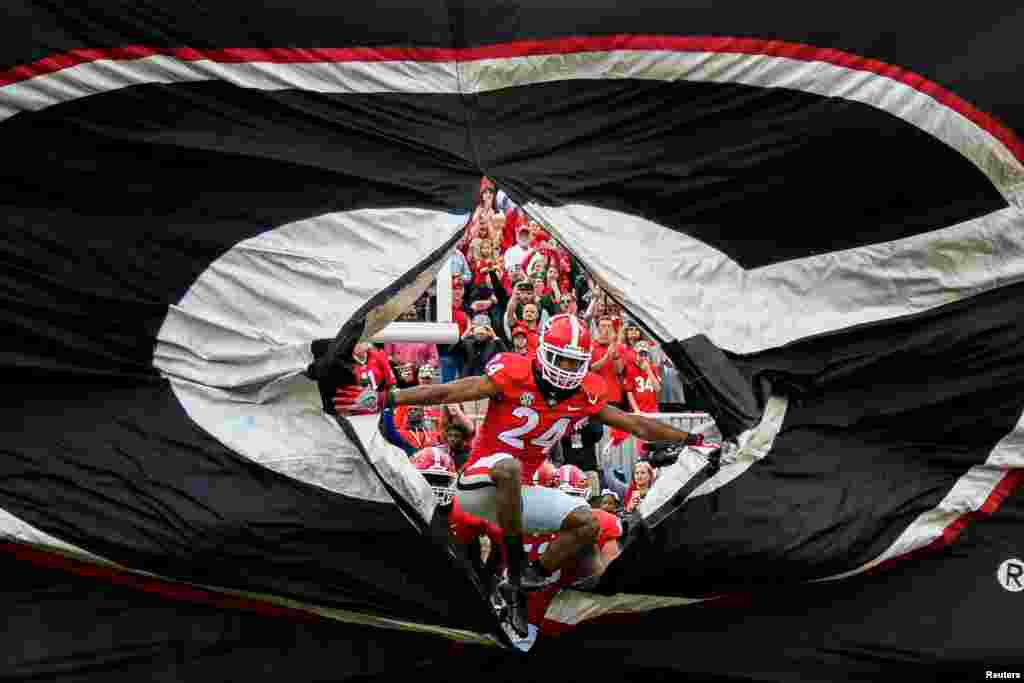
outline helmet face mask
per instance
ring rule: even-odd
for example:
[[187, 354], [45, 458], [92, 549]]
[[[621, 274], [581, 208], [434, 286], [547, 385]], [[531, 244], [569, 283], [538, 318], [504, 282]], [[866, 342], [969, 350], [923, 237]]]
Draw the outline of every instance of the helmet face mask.
[[574, 389], [580, 386], [588, 371], [591, 352], [590, 335], [584, 325], [573, 316], [568, 314], [562, 314], [550, 318], [542, 333], [537, 356], [543, 378], [559, 389]]
[[430, 485], [438, 505], [443, 506], [451, 504], [454, 494], [454, 489], [455, 477], [448, 473], [441, 474], [439, 473], [423, 472], [424, 476]]

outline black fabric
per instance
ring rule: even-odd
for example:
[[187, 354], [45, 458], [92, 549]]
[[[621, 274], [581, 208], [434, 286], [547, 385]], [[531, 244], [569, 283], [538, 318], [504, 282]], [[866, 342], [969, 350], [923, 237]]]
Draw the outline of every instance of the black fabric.
[[765, 398], [738, 369], [731, 360], [704, 335], [699, 335], [681, 342], [677, 341], [662, 345], [663, 349], [689, 388], [688, 402], [710, 413], [724, 438], [730, 439], [757, 424], [760, 420]]
[[716, 83], [573, 80], [491, 92], [475, 99], [474, 122], [486, 154], [482, 167], [518, 200], [527, 198], [549, 205], [582, 204], [620, 211], [677, 229], [718, 249], [747, 269], [797, 258], [911, 236], [982, 216], [1007, 204], [984, 175], [955, 149], [889, 114], [863, 104], [789, 90]]
[[451, 652], [452, 643], [438, 636], [367, 627], [300, 615], [284, 617], [193, 599], [181, 600], [100, 579], [14, 559], [0, 552], [0, 570], [5, 578], [0, 587], [0, 605], [8, 638], [0, 658], [4, 681], [165, 681], [169, 683], [190, 680], [244, 681], [332, 681], [361, 679], [397, 669], [395, 651], [401, 651], [404, 666], [421, 666]]
[[[479, 593], [439, 546], [423, 538], [396, 507], [331, 494], [272, 473], [230, 452], [192, 423], [152, 364], [155, 337], [169, 306], [176, 303], [206, 266], [237, 242], [289, 222], [333, 211], [394, 206], [454, 209], [470, 205], [478, 178], [452, 162], [432, 180], [422, 171], [438, 165], [403, 156], [402, 147], [418, 158], [420, 144], [397, 145], [386, 161], [373, 155], [369, 132], [387, 107], [349, 102], [346, 114], [332, 122], [324, 113], [330, 99], [301, 93], [253, 93], [218, 82], [183, 86], [140, 86], [15, 117], [0, 124], [0, 140], [21, 169], [0, 169], [0, 197], [6, 236], [0, 250], [4, 267], [0, 327], [6, 341], [0, 353], [7, 389], [2, 400], [11, 419], [0, 464], [0, 506], [43, 530], [126, 565], [189, 580], [271, 592], [393, 616], [488, 630], [493, 622]], [[350, 340], [364, 328], [363, 315], [440, 258], [447, 245], [358, 311], [338, 336]], [[332, 138], [345, 160], [328, 151]]]
[[[1024, 118], [1015, 84], [1024, 56], [1002, 49], [1019, 35], [1022, 18], [1011, 8], [998, 4], [931, 7], [925, 15], [918, 6], [873, 2], [836, 6], [751, 7], [741, 0], [729, 0], [685, 5], [644, 1], [625, 5], [612, 0], [551, 4], [541, 0], [520, 0], [488, 4], [458, 0], [422, 2], [413, 9], [400, 0], [386, 0], [359, 7], [357, 13], [325, 0], [305, 0], [301, 5], [277, 0], [248, 8], [242, 22], [235, 7], [192, 4], [181, 0], [169, 0], [159, 5], [93, 0], [59, 8], [32, 0], [14, 0], [4, 5], [9, 26], [32, 25], [33, 31], [12, 31], [0, 48], [0, 67], [12, 67], [72, 49], [133, 45], [264, 48], [269, 44], [332, 48], [354, 46], [380, 47], [403, 46], [436, 47], [480, 46], [515, 40], [634, 34], [745, 37], [785, 41], [838, 49], [876, 59], [921, 73], [1011, 124]], [[886, 31], [878, 31], [877, 16], [886, 16]]]
[[[1020, 314], [1024, 284], [1016, 284], [903, 320], [847, 331], [732, 360], [754, 386], [768, 378], [775, 392], [788, 397], [789, 408], [769, 454], [727, 485], [685, 502], [654, 529], [655, 543], [624, 556], [616, 588], [626, 591], [695, 596], [731, 590], [754, 590], [837, 574], [860, 566], [884, 551], [921, 514], [937, 506], [964, 473], [983, 463], [1001, 439], [1012, 432], [1024, 409], [1024, 318]], [[1019, 472], [1007, 475], [1019, 484]]]
[[[1024, 671], [1024, 659], [1009, 612], [1023, 594], [1006, 591], [997, 575], [1002, 563], [1015, 560], [1024, 568], [1024, 536], [1018, 532], [1024, 522], [1024, 494], [1018, 492], [990, 517], [981, 518], [967, 527], [954, 547], [893, 564], [883, 570], [846, 580], [789, 589], [779, 586], [752, 594], [631, 616], [609, 617], [552, 640], [541, 642], [531, 653], [531, 666], [579, 652], [575, 660], [596, 660], [607, 667], [621, 667], [626, 680], [669, 680], [673, 679], [814, 682], [882, 680], [897, 677], [912, 680], [985, 680], [987, 671]], [[758, 571], [757, 561], [738, 562], [735, 571]], [[667, 567], [663, 569], [682, 584], [694, 579]]]
[[113, 382], [40, 382], [14, 385], [2, 397], [3, 411], [21, 416], [5, 434], [5, 457], [0, 458], [0, 508], [64, 540], [128, 566], [200, 583], [270, 592], [302, 600], [439, 623], [463, 622], [487, 631], [487, 611], [473, 600], [475, 588], [449, 561], [443, 549], [416, 531], [395, 505], [366, 501], [333, 493], [272, 472], [229, 451], [189, 421], [165, 383], [119, 385]]
[[[366, 95], [244, 90], [225, 82], [132, 86], [5, 119], [0, 126], [6, 162], [0, 169], [0, 323], [5, 437], [0, 456], [0, 507], [50, 533], [125, 564], [188, 581], [214, 583], [376, 614], [487, 631], [495, 626], [479, 582], [464, 559], [450, 553], [441, 521], [410, 521], [408, 504], [384, 505], [346, 498], [269, 472], [227, 450], [191, 422], [152, 365], [154, 337], [166, 314], [208, 264], [240, 241], [296, 220], [356, 208], [420, 207], [464, 211], [473, 205], [481, 172], [493, 176], [514, 199], [621, 209], [697, 237], [747, 268], [924, 233], [1007, 206], [975, 165], [938, 140], [880, 110], [839, 98], [729, 84], [600, 79], [560, 81], [475, 95]], [[566, 678], [675, 679], [682, 673], [773, 680], [840, 680], [907, 663], [983, 678], [983, 668], [1020, 670], [1018, 631], [1000, 621], [1016, 600], [993, 580], [999, 561], [1023, 555], [1019, 501], [967, 526], [956, 546], [879, 575], [785, 592], [779, 587], [852, 567], [874, 556], [1012, 429], [1023, 403], [1019, 284], [904, 321], [851, 330], [751, 356], [728, 356], [697, 340], [668, 346], [696, 388], [713, 379], [700, 398], [732, 435], [754, 424], [770, 391], [788, 397], [790, 410], [770, 454], [731, 484], [678, 506], [655, 525], [641, 526], [603, 588], [678, 596], [750, 589], [769, 602], [734, 612], [687, 608], [648, 615], [638, 624], [589, 627], [537, 648], [531, 668], [504, 653], [468, 653], [453, 677], [451, 657], [419, 660], [421, 641], [361, 631], [300, 632], [124, 594], [104, 583], [91, 586], [4, 562], [7, 628], [25, 647], [5, 661], [16, 676], [78, 680], [282, 677], [314, 679], [366, 675], [507, 680], [590, 657]], [[690, 5], [596, 2], [584, 7], [543, 2], [368, 4], [269, 1], [245, 10], [183, 3], [80, 2], [73, 7], [21, 0], [5, 4], [0, 83], [19, 81], [27, 64], [77, 49], [120, 47], [462, 48], [506, 41], [622, 33], [751, 37], [835, 48], [910, 69], [1019, 129], [1022, 13], [999, 6], [899, 7], [892, 6], [753, 7], [733, 1]], [[397, 290], [369, 300], [324, 350], [337, 359], [365, 328], [365, 317]], [[5, 90], [15, 108], [30, 104], [15, 90]], [[435, 266], [442, 249], [413, 270]]]

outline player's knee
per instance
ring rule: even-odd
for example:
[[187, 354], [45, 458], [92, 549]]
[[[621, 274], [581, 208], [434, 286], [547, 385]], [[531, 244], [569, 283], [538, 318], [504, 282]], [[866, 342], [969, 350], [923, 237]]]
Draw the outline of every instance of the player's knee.
[[521, 467], [517, 459], [508, 458], [500, 461], [492, 466], [490, 471], [492, 479], [499, 485], [520, 481]]

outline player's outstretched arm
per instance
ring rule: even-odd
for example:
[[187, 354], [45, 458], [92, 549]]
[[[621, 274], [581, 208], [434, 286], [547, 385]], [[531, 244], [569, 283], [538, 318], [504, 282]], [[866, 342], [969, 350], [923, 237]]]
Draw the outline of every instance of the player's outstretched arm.
[[486, 376], [473, 376], [464, 378], [441, 384], [420, 385], [399, 390], [393, 390], [391, 401], [394, 405], [432, 405], [458, 403], [494, 397], [498, 395], [498, 386]]
[[682, 431], [662, 422], [641, 415], [630, 413], [626, 413], [610, 405], [606, 405], [594, 415], [597, 420], [608, 426], [625, 431], [645, 441], [664, 441], [683, 442], [687, 440], [690, 435], [688, 432]]

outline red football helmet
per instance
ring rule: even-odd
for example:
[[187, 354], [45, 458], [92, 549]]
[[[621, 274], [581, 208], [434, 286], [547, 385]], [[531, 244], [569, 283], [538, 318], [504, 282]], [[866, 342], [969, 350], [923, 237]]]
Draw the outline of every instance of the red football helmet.
[[[549, 318], [541, 334], [537, 357], [543, 377], [554, 386], [563, 389], [574, 389], [580, 386], [588, 371], [591, 354], [591, 339], [588, 327], [575, 316], [570, 314], [560, 314]], [[559, 364], [564, 361], [568, 367]]]
[[451, 504], [455, 491], [457, 472], [454, 460], [447, 452], [437, 447], [430, 447], [420, 451], [414, 455], [412, 462], [430, 484], [438, 504], [443, 506]]
[[579, 467], [574, 465], [564, 465], [558, 469], [559, 489], [564, 492], [574, 496], [587, 497], [589, 493], [589, 483], [587, 477]]
[[533, 476], [533, 484], [537, 486], [552, 488], [558, 488], [560, 483], [558, 471], [550, 460], [545, 460], [535, 472]]

